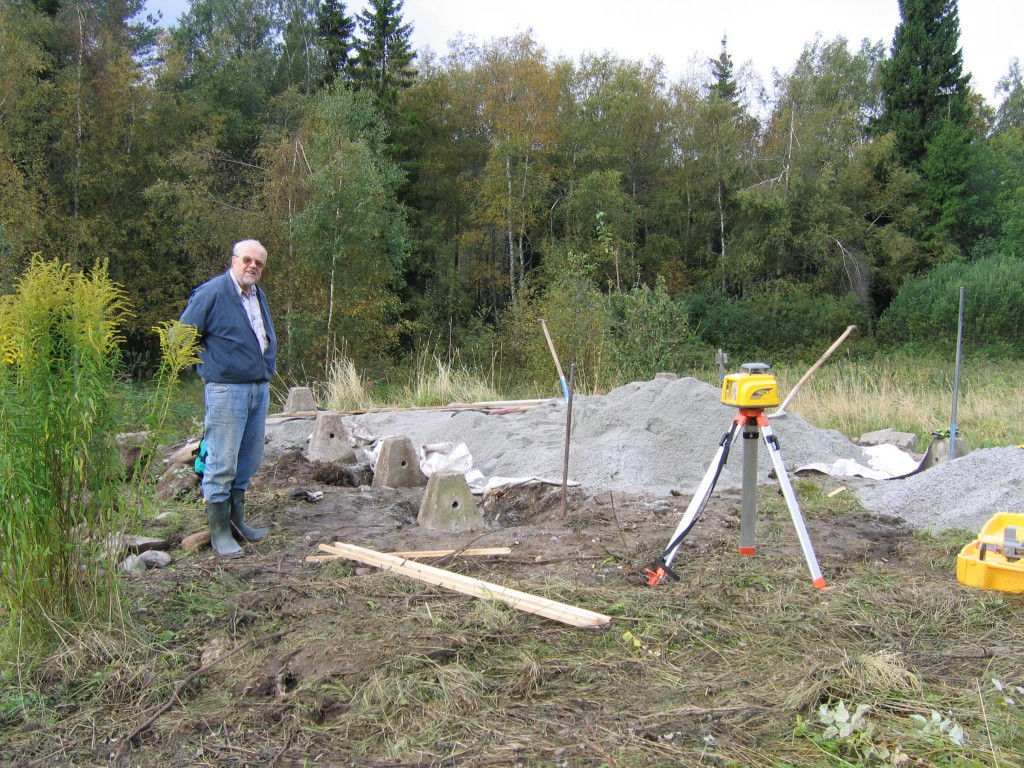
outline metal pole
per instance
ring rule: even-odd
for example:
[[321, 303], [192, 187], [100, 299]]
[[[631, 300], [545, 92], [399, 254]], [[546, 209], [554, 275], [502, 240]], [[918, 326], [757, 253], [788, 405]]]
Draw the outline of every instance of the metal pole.
[[569, 453], [572, 418], [572, 412], [575, 364], [571, 362], [570, 367], [569, 380], [567, 390], [567, 414], [564, 452], [562, 493], [561, 498], [560, 517], [564, 519], [566, 516], [567, 502], [567, 489], [568, 475]]
[[961, 372], [963, 337], [965, 309], [965, 287], [961, 285], [959, 296], [959, 307], [958, 328], [953, 396], [950, 437], [949, 459], [952, 460], [956, 458], [957, 423], [957, 406]]

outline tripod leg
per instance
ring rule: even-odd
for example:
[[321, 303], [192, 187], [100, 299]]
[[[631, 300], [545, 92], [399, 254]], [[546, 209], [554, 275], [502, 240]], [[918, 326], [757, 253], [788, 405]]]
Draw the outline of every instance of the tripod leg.
[[745, 424], [742, 432], [744, 449], [743, 456], [742, 490], [740, 554], [750, 556], [756, 553], [755, 533], [756, 529], [757, 481], [757, 471], [759, 428], [755, 422]]
[[692, 528], [704, 507], [727, 460], [729, 448], [742, 424], [737, 420], [722, 439], [718, 450], [677, 527], [667, 548], [654, 564], [654, 569], [647, 569], [649, 585], [658, 585], [670, 572], [670, 567], [677, 554], [682, 541]]
[[804, 554], [815, 587], [819, 589], [826, 589], [825, 582], [819, 567], [794, 491], [790, 482], [782, 459], [780, 447], [771, 427], [766, 423], [761, 425], [762, 437], [767, 447]]

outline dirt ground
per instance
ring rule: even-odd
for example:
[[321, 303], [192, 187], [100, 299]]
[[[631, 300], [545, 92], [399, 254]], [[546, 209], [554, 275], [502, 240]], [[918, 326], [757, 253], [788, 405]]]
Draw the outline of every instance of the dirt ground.
[[[594, 610], [621, 613], [604, 593], [636, 592], [680, 610], [695, 586], [686, 573], [694, 567], [712, 579], [738, 546], [740, 493], [714, 493], [676, 560], [685, 582], [648, 587], [643, 571], [666, 546], [690, 499], [585, 493], [570, 487], [562, 517], [562, 487], [536, 484], [488, 495], [479, 505], [489, 529], [463, 535], [426, 530], [415, 523], [424, 489], [343, 487], [317, 481], [325, 473], [295, 451], [263, 470], [252, 493], [256, 522], [272, 527], [272, 534], [237, 560], [216, 560], [208, 550], [178, 561], [167, 573], [150, 572], [132, 585], [155, 622], [161, 622], [158, 605], [218, 579], [242, 589], [228, 615], [201, 630], [199, 666], [247, 641], [263, 646], [245, 664], [217, 663], [195, 694], [200, 701], [225, 695], [233, 701], [227, 712], [168, 714], [138, 735], [120, 755], [126, 765], [564, 765], [689, 764], [674, 747], [696, 741], [714, 765], [712, 744], [742, 740], [745, 720], [755, 716], [772, 720], [771, 707], [754, 685], [751, 698], [693, 718], [670, 714], [662, 724], [643, 716], [626, 730], [641, 749], [625, 751], [626, 763], [606, 759], [598, 742], [623, 728], [631, 703], [610, 711], [600, 695], [589, 703], [585, 684], [554, 718], [541, 692], [544, 677], [558, 671], [530, 669], [538, 679], [508, 696], [507, 704], [466, 713], [466, 724], [485, 716], [475, 737], [403, 747], [402, 725], [383, 721], [351, 744], [351, 707], [373, 687], [373, 671], [401, 659], [440, 668], [501, 639], [503, 633], [546, 637], [545, 644], [599, 632], [620, 640], [651, 619], [619, 614], [608, 629], [580, 630], [500, 607], [498, 618], [474, 616], [485, 609], [470, 598], [351, 564], [307, 563], [319, 544], [340, 541], [385, 552], [508, 546], [511, 556], [428, 560], [453, 571]], [[911, 532], [898, 521], [855, 511], [838, 519], [807, 519], [807, 529], [829, 580], [856, 564], [898, 561]], [[813, 604], [818, 601], [783, 501], [776, 492], [776, 513], [760, 523], [758, 556], [740, 559], [750, 581], [788, 579], [787, 588]], [[296, 487], [324, 492], [316, 503], [291, 498]], [[631, 696], [642, 697], [646, 673], [636, 669]], [[703, 711], [704, 695], [696, 695], [689, 704]], [[814, 664], [799, 663], [799, 675], [810, 674]], [[138, 723], [139, 716], [125, 719], [125, 729]], [[411, 731], [423, 727], [409, 714]], [[514, 712], [511, 729], [501, 718]]]
[[[643, 570], [663, 551], [690, 501], [682, 493], [659, 496], [567, 489], [548, 484], [533, 484], [487, 495], [478, 502], [486, 530], [457, 534], [428, 530], [416, 523], [424, 488], [372, 488], [368, 469], [314, 465], [299, 451], [286, 451], [262, 468], [250, 492], [250, 522], [272, 530], [240, 559], [217, 559], [208, 547], [190, 555], [173, 548], [173, 565], [126, 580], [134, 620], [164, 642], [163, 653], [141, 665], [127, 664], [107, 682], [104, 700], [121, 705], [71, 711], [55, 728], [26, 727], [12, 737], [11, 765], [240, 766], [522, 766], [835, 765], [810, 740], [794, 738], [794, 727], [825, 701], [875, 702], [888, 719], [926, 710], [919, 699], [956, 700], [966, 691], [961, 718], [968, 723], [977, 704], [973, 687], [985, 674], [1024, 684], [1017, 662], [1024, 647], [1001, 599], [959, 586], [950, 567], [959, 543], [924, 542], [899, 519], [864, 512], [844, 483], [826, 476], [795, 480], [808, 531], [830, 590], [814, 589], [787, 507], [775, 483], [759, 488], [756, 556], [738, 555], [740, 491], [715, 491], [675, 561], [680, 580], [649, 587]], [[511, 555], [426, 560], [450, 571], [609, 615], [607, 627], [583, 630], [347, 561], [309, 562], [320, 544], [338, 541], [386, 552], [507, 546]], [[204, 527], [200, 499], [187, 500], [174, 539]], [[323, 492], [316, 502], [292, 496], [298, 488]], [[1005, 767], [1020, 765], [1011, 754], [993, 747]]]

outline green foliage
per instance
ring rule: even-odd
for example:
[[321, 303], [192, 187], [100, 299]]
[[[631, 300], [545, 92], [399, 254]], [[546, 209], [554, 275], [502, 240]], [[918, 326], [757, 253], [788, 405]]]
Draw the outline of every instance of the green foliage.
[[901, 19], [893, 41], [891, 58], [882, 65], [882, 88], [885, 110], [877, 121], [876, 129], [880, 134], [892, 130], [896, 136], [898, 157], [912, 169], [919, 169], [925, 157], [928, 145], [936, 138], [946, 120], [962, 131], [966, 129], [973, 115], [969, 100], [969, 75], [964, 75], [957, 4], [955, 0], [905, 0], [900, 3]]
[[804, 351], [826, 348], [847, 325], [864, 325], [865, 319], [853, 295], [838, 298], [816, 292], [804, 285], [779, 281], [760, 288], [747, 297], [737, 298], [726, 296], [712, 289], [706, 289], [686, 295], [690, 322], [701, 340], [715, 348], [725, 349], [736, 360], [761, 356], [790, 358]]
[[608, 382], [611, 374], [608, 357], [609, 319], [606, 301], [593, 285], [594, 266], [589, 256], [566, 249], [554, 248], [543, 268], [543, 280], [528, 282], [515, 303], [506, 309], [500, 320], [506, 364], [517, 370], [517, 379], [522, 382], [551, 383], [550, 395], [561, 394], [558, 373], [539, 320], [545, 321], [566, 380], [570, 378], [571, 365], [575, 365], [574, 390], [583, 392], [597, 389]]
[[412, 84], [416, 71], [412, 64], [416, 56], [409, 43], [413, 27], [402, 19], [403, 0], [369, 0], [368, 7], [356, 16], [363, 37], [355, 42], [357, 62], [352, 71], [353, 79], [357, 85], [373, 94], [374, 104], [386, 115], [390, 115], [396, 104], [399, 92]]
[[714, 358], [713, 350], [705, 343], [699, 340], [690, 326], [686, 306], [668, 295], [664, 282], [659, 280], [653, 289], [644, 285], [623, 293], [611, 294], [610, 301], [612, 357], [620, 378], [639, 381], [651, 379], [660, 371], [671, 371], [684, 374], [697, 364]]
[[383, 129], [367, 95], [338, 87], [323, 94], [304, 130], [310, 135], [303, 158], [312, 170], [307, 180], [309, 199], [304, 209], [294, 218], [292, 235], [317, 290], [327, 292], [316, 297], [310, 285], [303, 286], [294, 301], [321, 325], [312, 350], [323, 353], [343, 345], [358, 362], [387, 357], [398, 345], [403, 325], [398, 322], [400, 270], [408, 249], [408, 233], [405, 212], [396, 195], [404, 175], [382, 150]]
[[117, 612], [116, 579], [103, 547], [118, 522], [116, 491], [122, 475], [114, 436], [117, 422], [113, 396], [118, 370], [118, 325], [129, 312], [122, 290], [108, 280], [105, 264], [97, 264], [90, 275], [74, 272], [69, 266], [36, 258], [20, 281], [16, 293], [0, 299], [0, 467], [0, 492], [5, 509], [0, 545], [0, 598], [8, 616], [9, 640], [40, 641], [68, 627], [70, 623], [89, 618], [113, 619]]
[[879, 320], [877, 331], [880, 341], [890, 345], [911, 344], [946, 351], [955, 349], [959, 317], [959, 294], [962, 286], [965, 290], [964, 346], [972, 352], [1019, 356], [1024, 353], [1024, 340], [1020, 333], [1024, 317], [1024, 298], [1020, 290], [1024, 275], [1024, 259], [1014, 256], [994, 255], [969, 264], [956, 263], [943, 265], [922, 276], [907, 280], [892, 303]]
[[[875, 733], [876, 726], [867, 716], [872, 710], [871, 705], [861, 704], [851, 713], [842, 699], [833, 708], [821, 703], [814, 724], [808, 723], [801, 716], [797, 718], [796, 735], [809, 738], [826, 752], [841, 758], [852, 759], [864, 764], [881, 763], [897, 766], [905, 764], [908, 759], [898, 747], [890, 751]], [[821, 726], [821, 731], [817, 730], [814, 725]]]

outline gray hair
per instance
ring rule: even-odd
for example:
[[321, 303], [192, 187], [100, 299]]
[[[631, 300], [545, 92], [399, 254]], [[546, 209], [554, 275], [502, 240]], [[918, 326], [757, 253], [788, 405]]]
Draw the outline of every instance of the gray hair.
[[266, 249], [258, 240], [252, 239], [245, 239], [235, 243], [232, 248], [232, 255], [239, 258], [241, 251], [255, 248], [263, 252], [264, 258], [268, 257]]

